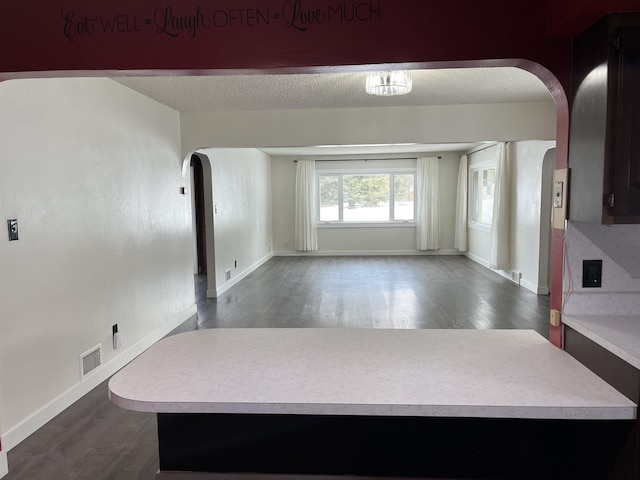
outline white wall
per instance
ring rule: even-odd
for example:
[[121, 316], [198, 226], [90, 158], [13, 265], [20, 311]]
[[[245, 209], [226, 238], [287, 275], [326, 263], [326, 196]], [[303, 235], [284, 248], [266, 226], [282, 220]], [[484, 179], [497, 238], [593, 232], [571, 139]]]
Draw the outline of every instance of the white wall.
[[[468, 235], [466, 255], [475, 261], [488, 267], [489, 263], [491, 249], [490, 246], [490, 235], [489, 230], [481, 227], [470, 226], [467, 230]], [[468, 168], [491, 161], [496, 161], [497, 149], [494, 145], [480, 151], [468, 155]]]
[[[545, 218], [546, 223], [550, 225], [550, 208], [543, 213], [542, 209], [543, 175], [543, 163], [546, 152], [550, 149], [555, 148], [555, 142], [541, 141], [527, 141], [511, 143], [511, 195], [512, 203], [510, 211], [511, 232], [510, 239], [510, 248], [511, 270], [522, 274], [521, 285], [536, 293], [549, 294], [548, 276], [540, 277], [540, 261], [548, 266], [548, 252], [549, 237], [541, 238], [541, 219]], [[550, 192], [549, 185], [545, 191]], [[547, 252], [543, 251], [547, 246]], [[552, 178], [546, 179], [551, 182]]]
[[[318, 231], [318, 253], [309, 252], [308, 255], [321, 254], [409, 254], [458, 253], [453, 247], [455, 206], [457, 178], [460, 154], [451, 153], [429, 153], [416, 156], [442, 156], [439, 162], [440, 172], [441, 224], [441, 249], [436, 252], [417, 252], [416, 247], [416, 226], [383, 226], [353, 227], [319, 226]], [[272, 174], [274, 241], [275, 252], [280, 255], [301, 254], [295, 250], [294, 226], [295, 212], [295, 177], [296, 165], [293, 160], [299, 157], [273, 157], [272, 162]], [[315, 163], [318, 170], [373, 168], [415, 168], [416, 160], [375, 160], [376, 156], [368, 156], [373, 160], [366, 163], [361, 160], [345, 161], [346, 156], [340, 161], [324, 161]]]
[[[550, 223], [549, 199], [544, 199], [543, 192], [550, 194], [550, 186], [546, 184], [543, 190], [543, 163], [546, 151], [555, 147], [555, 141], [522, 141], [509, 144], [511, 158], [510, 183], [510, 255], [511, 271], [521, 273], [520, 285], [536, 293], [545, 294], [549, 293], [548, 274], [548, 255], [549, 231], [547, 223]], [[490, 232], [469, 228], [468, 257], [488, 266], [490, 254]], [[469, 167], [496, 158], [496, 147], [492, 147], [469, 156]], [[551, 178], [544, 176], [549, 183]], [[546, 206], [543, 213], [543, 202]], [[505, 274], [510, 277], [510, 271]]]
[[[216, 292], [207, 292], [210, 297], [218, 296], [271, 257], [273, 253], [271, 178], [271, 161], [269, 156], [255, 149], [204, 149], [199, 151], [208, 157], [211, 167], [214, 210], [213, 214], [215, 251], [215, 278]], [[225, 270], [231, 270], [231, 279], [226, 281]]]
[[[195, 313], [192, 256], [191, 206], [189, 196], [180, 195], [180, 187], [190, 181], [182, 177], [178, 113], [107, 79], [39, 79], [0, 82], [0, 217], [19, 219], [19, 241], [8, 242], [6, 232], [0, 239], [0, 412], [4, 450], [9, 449], [149, 345]], [[80, 380], [79, 355], [101, 342], [104, 365], [84, 381]], [[111, 327], [116, 322], [125, 341], [122, 350], [113, 351], [111, 344]]]
[[260, 147], [325, 145], [330, 144], [429, 143], [449, 143], [483, 141], [499, 138], [507, 138], [515, 141], [535, 138], [555, 139], [556, 111], [552, 102], [535, 103], [503, 103], [497, 104], [408, 107], [363, 108], [214, 112], [189, 112], [181, 114], [183, 155], [202, 147]]

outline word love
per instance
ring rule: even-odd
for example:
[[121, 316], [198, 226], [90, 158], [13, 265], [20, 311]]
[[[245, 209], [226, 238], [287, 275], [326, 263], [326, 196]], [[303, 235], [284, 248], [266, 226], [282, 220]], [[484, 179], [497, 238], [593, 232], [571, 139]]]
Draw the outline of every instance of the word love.
[[347, 3], [333, 5], [323, 6], [323, 8], [304, 8], [302, 0], [286, 1], [283, 6], [282, 13], [286, 27], [291, 27], [299, 31], [306, 31], [310, 25], [317, 24], [342, 23], [349, 23], [354, 21], [363, 22], [368, 22], [374, 20], [380, 20], [380, 4], [364, 2], [347, 4]]

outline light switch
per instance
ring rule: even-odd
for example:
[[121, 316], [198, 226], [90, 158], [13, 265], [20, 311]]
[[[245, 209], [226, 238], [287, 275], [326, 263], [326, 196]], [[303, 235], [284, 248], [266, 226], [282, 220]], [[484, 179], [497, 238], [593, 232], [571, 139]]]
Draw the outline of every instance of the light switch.
[[564, 183], [561, 181], [555, 181], [554, 184], [553, 204], [554, 208], [562, 208], [563, 202], [563, 187]]
[[553, 197], [552, 202], [553, 206], [552, 211], [552, 228], [560, 230], [565, 230], [565, 221], [567, 217], [567, 190], [563, 187], [568, 184], [569, 171], [566, 167], [565, 169], [558, 169], [554, 170], [553, 181]]
[[17, 219], [11, 219], [7, 220], [8, 231], [9, 241], [13, 241], [18, 240], [18, 223]]

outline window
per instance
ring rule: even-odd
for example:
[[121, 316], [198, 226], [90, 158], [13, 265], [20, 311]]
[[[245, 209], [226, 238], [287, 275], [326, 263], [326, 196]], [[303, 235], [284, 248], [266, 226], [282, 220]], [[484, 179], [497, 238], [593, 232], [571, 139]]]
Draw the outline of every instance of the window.
[[490, 227], [492, 223], [493, 204], [495, 187], [495, 164], [486, 165], [470, 166], [469, 177], [469, 223], [473, 225]]
[[375, 223], [386, 222], [403, 222], [414, 221], [415, 217], [414, 187], [415, 183], [415, 172], [402, 172], [398, 171], [390, 172], [371, 171], [359, 173], [318, 173], [319, 217], [320, 222], [343, 223], [371, 222]]

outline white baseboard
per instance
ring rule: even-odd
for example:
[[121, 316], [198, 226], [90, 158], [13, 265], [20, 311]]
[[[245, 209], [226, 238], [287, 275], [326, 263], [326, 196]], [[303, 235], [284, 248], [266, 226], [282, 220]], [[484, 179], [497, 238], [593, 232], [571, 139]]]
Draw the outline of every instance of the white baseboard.
[[469, 252], [465, 252], [464, 255], [468, 258], [481, 265], [489, 269], [490, 269], [489, 264], [489, 262], [480, 257]]
[[177, 327], [197, 313], [196, 304], [173, 320], [166, 323], [107, 363], [99, 367], [84, 379], [80, 381], [8, 431], [2, 435], [2, 454], [10, 450], [90, 391], [111, 376]]
[[[497, 270], [490, 268], [488, 261], [469, 252], [465, 252], [465, 256], [477, 263], [491, 270], [496, 273], [513, 282], [513, 279], [510, 271]], [[520, 279], [519, 285], [524, 288], [538, 295], [549, 295], [549, 288], [544, 286], [540, 286], [528, 281], [524, 279]], [[515, 282], [513, 283], [519, 284]]]
[[293, 251], [283, 251], [275, 252], [273, 256], [423, 256], [446, 255], [461, 255], [462, 253], [455, 249], [449, 250], [430, 250], [426, 251], [416, 250], [381, 250], [333, 251], [311, 251], [307, 252]]
[[[216, 291], [207, 290], [207, 294], [208, 298], [216, 298], [218, 297], [238, 283], [252, 273], [269, 260], [274, 256], [273, 252], [268, 254], [231, 279], [223, 285], [216, 289]], [[210, 296], [210, 293], [214, 293], [214, 296]]]
[[548, 295], [549, 293], [549, 288], [545, 286], [540, 286], [526, 280], [522, 279], [520, 283], [520, 285], [530, 291], [539, 295]]
[[8, 474], [8, 469], [7, 456], [6, 451], [0, 451], [0, 478], [1, 478]]

